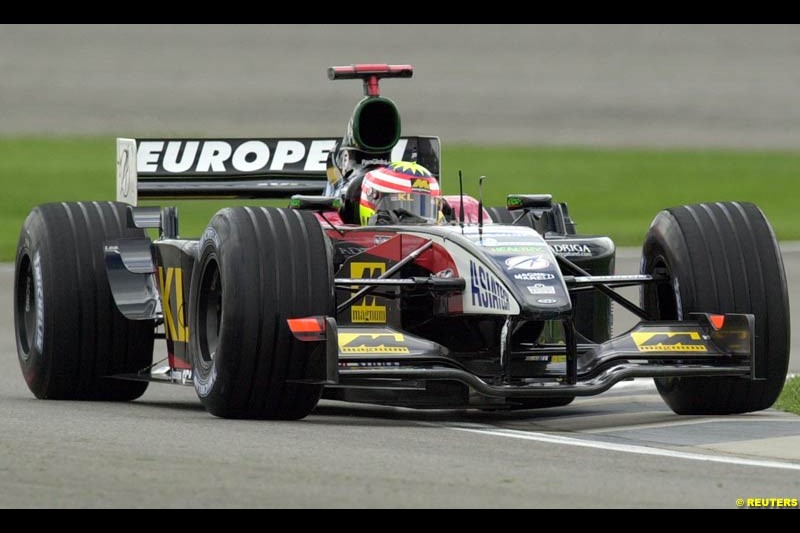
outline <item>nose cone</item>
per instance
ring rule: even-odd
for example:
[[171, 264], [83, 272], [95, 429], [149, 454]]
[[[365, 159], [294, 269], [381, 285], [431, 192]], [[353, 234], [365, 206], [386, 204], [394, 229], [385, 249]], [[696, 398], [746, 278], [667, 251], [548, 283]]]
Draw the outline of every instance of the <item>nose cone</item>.
[[502, 273], [501, 281], [510, 289], [513, 297], [519, 303], [521, 315], [526, 318], [544, 320], [557, 318], [571, 312], [572, 304], [555, 257], [545, 240], [532, 227], [490, 226], [485, 226], [483, 235], [473, 235], [471, 239], [495, 266], [495, 270]]

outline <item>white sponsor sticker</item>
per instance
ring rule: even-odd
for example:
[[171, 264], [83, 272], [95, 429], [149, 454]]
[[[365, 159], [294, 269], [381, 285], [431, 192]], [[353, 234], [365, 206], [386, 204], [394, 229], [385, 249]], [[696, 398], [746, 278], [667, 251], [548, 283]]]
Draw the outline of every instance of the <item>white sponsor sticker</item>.
[[[325, 173], [328, 154], [336, 148], [337, 139], [284, 139], [264, 138], [260, 139], [203, 139], [139, 140], [138, 151], [129, 151], [128, 156], [137, 156], [130, 162], [145, 178], [149, 175], [218, 174], [222, 175], [263, 173], [270, 174], [314, 172]], [[402, 160], [406, 157], [417, 157], [416, 153], [404, 154], [409, 139], [401, 139], [392, 152], [394, 160]], [[361, 161], [365, 164], [388, 164], [389, 160], [380, 157]], [[118, 152], [118, 167], [122, 169], [124, 161]], [[136, 140], [127, 140], [136, 148]], [[348, 162], [342, 161], [343, 168], [347, 168]], [[438, 159], [434, 163], [438, 168]], [[343, 157], [348, 156], [345, 150]]]
[[550, 294], [554, 295], [556, 292], [555, 286], [547, 285], [538, 283], [531, 286], [527, 286], [527, 290], [534, 295], [539, 295]]
[[514, 275], [514, 279], [528, 281], [539, 281], [552, 280], [556, 278], [554, 274], [538, 272], [525, 272], [523, 273], [519, 273]]
[[136, 141], [132, 139], [125, 139], [121, 138], [117, 140], [116, 178], [117, 192], [117, 201], [133, 205], [137, 205], [137, 184], [136, 180], [137, 170], [137, 154]]
[[38, 352], [42, 353], [43, 349], [44, 327], [44, 306], [43, 283], [42, 272], [39, 251], [34, 255], [33, 268], [35, 291], [35, 305], [36, 321], [35, 346]]
[[510, 270], [541, 270], [549, 267], [550, 263], [543, 255], [534, 255], [532, 256], [518, 256], [509, 258], [505, 260], [506, 267]]
[[[212, 362], [212, 366], [207, 380], [203, 380], [198, 377], [194, 380], [195, 389], [199, 397], [207, 397], [211, 392], [215, 384], [218, 375], [216, 362]], [[212, 354], [212, 356], [216, 354]]]
[[203, 244], [207, 241], [212, 241], [218, 250], [220, 246], [220, 241], [219, 237], [217, 233], [213, 227], [207, 227], [203, 234], [201, 241]]
[[553, 251], [565, 256], [578, 256], [585, 257], [592, 256], [592, 252], [589, 246], [584, 243], [576, 243], [554, 244], [551, 243], [550, 246]]

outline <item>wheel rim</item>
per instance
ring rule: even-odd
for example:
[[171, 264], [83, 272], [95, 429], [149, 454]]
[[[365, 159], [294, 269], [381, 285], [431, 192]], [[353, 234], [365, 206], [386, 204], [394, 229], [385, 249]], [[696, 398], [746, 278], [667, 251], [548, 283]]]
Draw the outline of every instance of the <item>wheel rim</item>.
[[200, 284], [200, 292], [198, 306], [198, 326], [200, 362], [206, 367], [210, 367], [214, 360], [219, 342], [222, 319], [222, 288], [218, 263], [215, 258], [210, 258], [206, 264], [203, 271]]
[[36, 338], [37, 322], [38, 287], [33, 272], [30, 256], [25, 255], [20, 262], [17, 277], [15, 310], [19, 345], [21, 349], [20, 355], [26, 362], [30, 356], [32, 342]]

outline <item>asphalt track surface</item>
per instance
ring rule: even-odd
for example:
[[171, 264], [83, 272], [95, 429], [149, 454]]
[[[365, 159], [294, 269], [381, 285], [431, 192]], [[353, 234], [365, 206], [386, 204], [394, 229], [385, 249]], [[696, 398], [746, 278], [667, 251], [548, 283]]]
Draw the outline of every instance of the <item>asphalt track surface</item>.
[[[270, 136], [339, 134], [360, 91], [355, 82], [327, 82], [324, 67], [361, 61], [410, 62], [417, 68], [414, 80], [385, 81], [385, 92], [398, 102], [408, 133], [436, 133], [446, 142], [793, 148], [800, 144], [800, 71], [795, 67], [800, 33], [792, 26], [457, 27], [333, 27], [0, 26], [0, 135], [157, 135]], [[38, 401], [27, 390], [18, 367], [11, 314], [11, 266], [0, 267], [0, 389], [0, 507], [30, 506], [129, 507], [284, 506], [427, 507], [736, 507], [736, 498], [800, 498], [800, 418], [770, 410], [737, 417], [679, 417], [670, 413], [645, 380], [562, 408], [511, 414], [409, 410], [325, 402], [307, 419], [297, 422], [226, 421], [206, 415], [191, 388], [153, 384], [141, 400], [128, 404]], [[800, 249], [786, 244], [784, 253], [793, 309], [800, 301]], [[636, 252], [621, 251], [618, 272], [636, 272]], [[795, 341], [790, 370], [800, 372], [799, 343]], [[629, 324], [617, 313], [619, 331]], [[792, 331], [800, 332], [796, 311]]]
[[676, 146], [780, 147], [794, 149], [800, 145], [800, 71], [797, 67], [800, 33], [795, 26], [625, 25], [621, 26], [437, 25], [375, 25], [235, 26], [0, 26], [0, 135], [59, 134], [269, 136], [341, 134], [361, 90], [357, 81], [328, 82], [325, 69], [331, 65], [365, 62], [412, 63], [416, 69], [413, 80], [386, 80], [383, 92], [397, 102], [407, 134], [437, 134], [444, 142]]
[[[800, 498], [800, 417], [771, 410], [736, 417], [680, 417], [667, 410], [647, 379], [625, 384], [597, 397], [577, 400], [568, 407], [513, 413], [487, 413], [458, 410], [419, 411], [323, 401], [307, 419], [296, 422], [229, 421], [215, 418], [204, 411], [191, 387], [153, 384], [141, 399], [128, 404], [38, 401], [27, 390], [17, 363], [11, 312], [12, 265], [0, 265], [0, 345], [0, 507], [226, 507], [231, 506], [286, 507], [736, 507], [736, 498]], [[800, 280], [800, 252], [785, 253], [790, 280]], [[618, 272], [635, 272], [634, 253], [622, 250]], [[800, 287], [792, 282], [792, 300], [797, 303]], [[795, 349], [791, 368], [800, 370], [800, 360]]]

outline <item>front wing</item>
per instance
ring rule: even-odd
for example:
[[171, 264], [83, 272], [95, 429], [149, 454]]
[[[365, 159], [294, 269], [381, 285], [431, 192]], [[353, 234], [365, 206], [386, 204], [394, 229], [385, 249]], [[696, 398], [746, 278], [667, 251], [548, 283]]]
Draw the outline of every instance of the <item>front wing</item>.
[[626, 333], [601, 344], [570, 344], [537, 345], [524, 352], [513, 352], [506, 357], [511, 368], [515, 360], [547, 357], [563, 361], [550, 364], [537, 376], [520, 377], [511, 370], [502, 376], [482, 376], [469, 370], [447, 355], [447, 348], [403, 332], [382, 328], [338, 328], [331, 317], [309, 317], [304, 323], [307, 330], [310, 323], [314, 332], [299, 331], [290, 319], [290, 328], [299, 340], [324, 344], [324, 359], [313, 366], [319, 370], [305, 382], [323, 383], [328, 386], [384, 389], [418, 387], [426, 381], [453, 381], [462, 383], [484, 397], [519, 398], [586, 396], [602, 393], [620, 381], [640, 377], [680, 377], [731, 376], [758, 380], [758, 370], [754, 363], [754, 316], [747, 314], [714, 315], [699, 313], [684, 321], [643, 321]]

